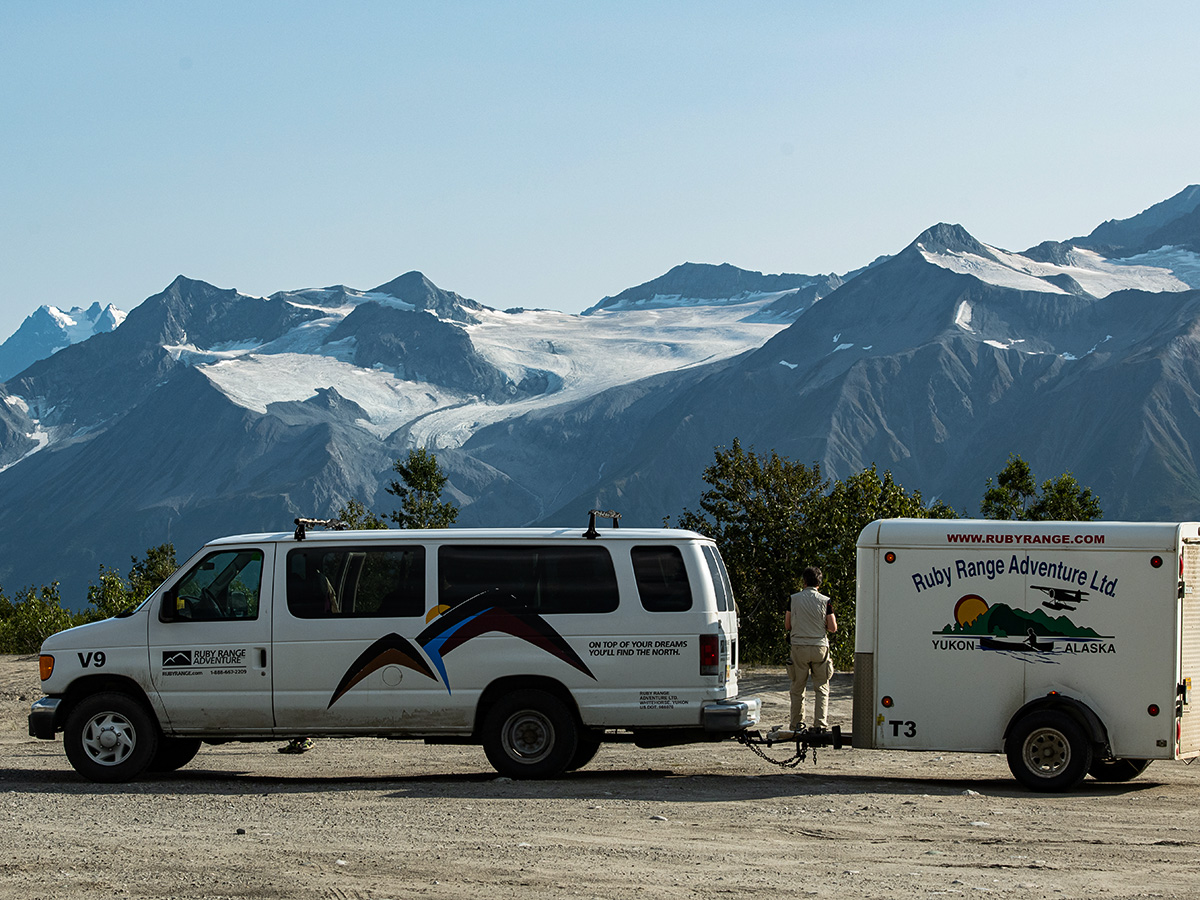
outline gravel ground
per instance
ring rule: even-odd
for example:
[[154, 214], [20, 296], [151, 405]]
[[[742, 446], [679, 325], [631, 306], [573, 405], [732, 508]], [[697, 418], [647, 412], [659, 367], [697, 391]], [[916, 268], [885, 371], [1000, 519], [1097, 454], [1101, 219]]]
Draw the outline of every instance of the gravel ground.
[[[1014, 898], [1200, 897], [1200, 766], [1158, 762], [1127, 785], [1104, 785], [1090, 780], [1070, 795], [1032, 795], [1016, 785], [1000, 755], [821, 750], [792, 770], [773, 765], [733, 742], [657, 750], [610, 744], [583, 770], [549, 782], [515, 782], [496, 777], [479, 749], [370, 739], [321, 741], [305, 756], [279, 755], [275, 743], [207, 747], [181, 771], [112, 787], [85, 782], [70, 769], [60, 743], [27, 737], [28, 704], [40, 696], [35, 658], [6, 656], [0, 667], [0, 898], [333, 898], [343, 900], [540, 897], [654, 898], [750, 896], [882, 898], [991, 894]], [[743, 673], [742, 692], [763, 697], [765, 724], [785, 723], [788, 697], [782, 668]], [[851, 675], [836, 676], [832, 718], [849, 728]], [[793, 748], [775, 747], [769, 755], [783, 761]]]

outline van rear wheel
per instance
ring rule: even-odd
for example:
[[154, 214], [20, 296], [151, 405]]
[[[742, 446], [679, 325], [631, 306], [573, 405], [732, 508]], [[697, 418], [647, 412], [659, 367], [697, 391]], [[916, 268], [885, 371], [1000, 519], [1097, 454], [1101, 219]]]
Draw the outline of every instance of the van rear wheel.
[[539, 690], [520, 690], [501, 698], [486, 715], [483, 728], [483, 747], [488, 760], [501, 775], [521, 779], [554, 778], [565, 772], [574, 758], [578, 747], [578, 729], [573, 715], [566, 705], [552, 694]]
[[1084, 730], [1068, 715], [1051, 710], [1032, 712], [1013, 725], [1005, 744], [1006, 754], [1010, 769], [1015, 778], [1030, 789], [1043, 792], [1055, 792], [1071, 790], [1083, 780], [1092, 765], [1093, 747]]
[[159, 728], [147, 709], [135, 699], [124, 693], [107, 692], [89, 696], [77, 703], [67, 718], [64, 729], [64, 747], [67, 757], [77, 772], [93, 782], [112, 783], [129, 781], [142, 773], [154, 758], [158, 747]]

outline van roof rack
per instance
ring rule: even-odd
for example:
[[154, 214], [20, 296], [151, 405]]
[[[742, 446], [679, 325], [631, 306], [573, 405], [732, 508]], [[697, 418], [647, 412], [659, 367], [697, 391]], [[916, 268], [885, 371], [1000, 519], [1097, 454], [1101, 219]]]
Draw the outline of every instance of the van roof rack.
[[306, 529], [310, 527], [319, 527], [328, 528], [334, 530], [346, 530], [347, 524], [340, 519], [328, 519], [296, 518], [294, 521], [296, 528], [294, 536], [295, 540], [302, 541], [306, 539]]
[[605, 511], [593, 509], [589, 511], [589, 522], [588, 529], [584, 532], [583, 537], [590, 539], [595, 539], [599, 537], [599, 533], [596, 527], [596, 521], [597, 517], [606, 518], [611, 519], [613, 528], [619, 528], [620, 513], [611, 510]]

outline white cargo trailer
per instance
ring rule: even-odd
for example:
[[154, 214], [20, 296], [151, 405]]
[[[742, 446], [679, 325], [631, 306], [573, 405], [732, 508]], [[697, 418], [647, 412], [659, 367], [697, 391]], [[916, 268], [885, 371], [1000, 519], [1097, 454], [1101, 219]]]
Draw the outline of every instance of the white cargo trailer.
[[1200, 668], [1200, 523], [1052, 522], [893, 519], [872, 522], [858, 539], [853, 745], [857, 748], [928, 751], [1005, 752], [1013, 776], [1033, 790], [1057, 791], [1073, 789], [1088, 773], [1103, 781], [1128, 780], [1143, 771], [1151, 760], [1192, 758], [1200, 754], [1200, 714], [1190, 703], [1191, 680]]

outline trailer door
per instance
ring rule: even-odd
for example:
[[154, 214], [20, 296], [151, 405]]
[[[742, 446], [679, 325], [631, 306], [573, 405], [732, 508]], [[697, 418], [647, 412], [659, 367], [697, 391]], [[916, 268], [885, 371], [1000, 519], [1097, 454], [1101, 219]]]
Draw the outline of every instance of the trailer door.
[[[1193, 539], [1184, 539], [1182, 547], [1182, 595], [1180, 601], [1180, 666], [1179, 679], [1181, 684], [1191, 683], [1192, 689], [1200, 692], [1200, 541]], [[1200, 752], [1200, 693], [1192, 698], [1185, 695], [1180, 697], [1181, 720], [1178, 752], [1178, 756], [1193, 756]], [[1191, 703], [1181, 702], [1191, 698]]]

